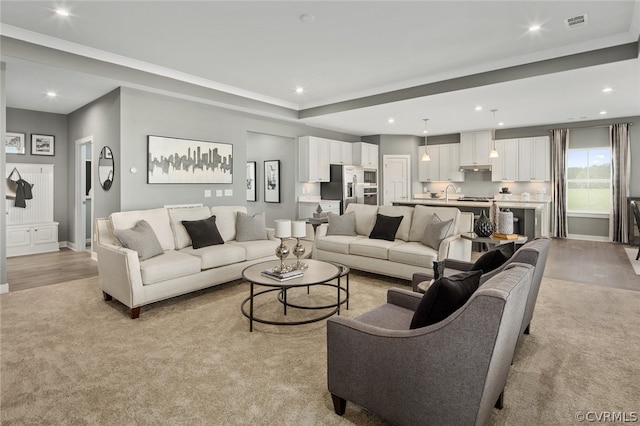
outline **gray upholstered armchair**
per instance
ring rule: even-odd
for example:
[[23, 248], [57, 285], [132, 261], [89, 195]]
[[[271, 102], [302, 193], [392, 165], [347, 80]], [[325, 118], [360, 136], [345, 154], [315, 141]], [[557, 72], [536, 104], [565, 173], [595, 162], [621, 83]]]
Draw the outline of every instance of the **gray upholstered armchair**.
[[400, 289], [389, 289], [387, 303], [354, 319], [333, 316], [327, 323], [328, 388], [331, 393], [336, 413], [343, 415], [348, 400], [394, 423], [404, 425], [436, 424], [441, 425], [481, 425], [486, 423], [494, 406], [501, 408], [503, 391], [519, 334], [519, 330], [533, 274], [533, 267], [523, 264], [512, 264], [480, 287], [464, 305], [444, 320], [426, 327], [410, 330], [409, 326], [422, 294]]
[[[551, 240], [546, 237], [537, 237], [537, 238], [525, 244], [519, 249], [514, 254], [505, 264], [494, 270], [482, 275], [481, 280], [481, 284], [485, 282], [500, 272], [511, 263], [524, 263], [534, 265], [535, 269], [532, 283], [521, 328], [521, 333], [529, 334], [531, 322], [549, 251]], [[472, 269], [473, 262], [468, 262], [451, 259], [445, 259], [445, 265], [444, 276], [449, 276]], [[415, 273], [412, 280], [413, 290], [417, 292], [419, 284], [424, 281], [433, 279], [430, 275], [419, 273]]]

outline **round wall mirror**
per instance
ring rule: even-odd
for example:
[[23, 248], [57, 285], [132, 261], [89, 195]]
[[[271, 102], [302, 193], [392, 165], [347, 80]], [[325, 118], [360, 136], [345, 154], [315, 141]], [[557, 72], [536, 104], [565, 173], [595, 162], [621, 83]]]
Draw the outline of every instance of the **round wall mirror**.
[[101, 151], [99, 157], [98, 166], [99, 180], [102, 187], [107, 192], [111, 187], [113, 183], [114, 175], [114, 162], [112, 150], [108, 146], [104, 146]]

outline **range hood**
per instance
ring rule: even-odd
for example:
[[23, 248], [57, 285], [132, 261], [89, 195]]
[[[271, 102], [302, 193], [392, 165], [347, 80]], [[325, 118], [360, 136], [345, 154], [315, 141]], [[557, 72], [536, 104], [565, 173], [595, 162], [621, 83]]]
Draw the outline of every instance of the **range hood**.
[[464, 172], [480, 172], [491, 171], [491, 165], [463, 165], [465, 166], [460, 166], [459, 171]]

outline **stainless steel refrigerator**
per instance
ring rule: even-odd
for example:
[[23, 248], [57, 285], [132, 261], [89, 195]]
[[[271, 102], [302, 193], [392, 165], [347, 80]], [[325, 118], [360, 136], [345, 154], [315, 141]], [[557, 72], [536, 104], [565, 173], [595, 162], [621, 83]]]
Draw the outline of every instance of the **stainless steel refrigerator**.
[[338, 200], [341, 202], [340, 211], [342, 215], [349, 203], [363, 203], [363, 168], [350, 165], [330, 165], [330, 182], [321, 182], [321, 198], [324, 200]]

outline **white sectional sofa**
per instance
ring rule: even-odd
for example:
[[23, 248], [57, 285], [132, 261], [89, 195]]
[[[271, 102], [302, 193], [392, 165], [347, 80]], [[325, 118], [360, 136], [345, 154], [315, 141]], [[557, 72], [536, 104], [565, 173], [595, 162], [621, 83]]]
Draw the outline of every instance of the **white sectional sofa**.
[[[447, 258], [470, 261], [471, 241], [460, 237], [461, 233], [473, 231], [473, 213], [461, 212], [456, 207], [406, 206], [376, 206], [351, 203], [344, 213], [355, 212], [355, 235], [326, 235], [330, 224], [324, 224], [317, 228], [312, 254], [313, 259], [337, 262], [358, 270], [410, 280], [415, 272], [432, 272], [433, 261]], [[437, 250], [420, 242], [435, 213], [441, 221], [453, 220], [453, 227], [446, 238], [441, 241]], [[404, 216], [393, 241], [368, 238], [376, 222], [378, 213], [385, 216]]]
[[[141, 306], [165, 299], [241, 278], [242, 271], [248, 266], [259, 262], [276, 259], [275, 251], [279, 241], [273, 237], [273, 229], [265, 228], [267, 239], [240, 242], [236, 241], [236, 221], [238, 212], [247, 213], [244, 206], [216, 206], [184, 209], [155, 209], [112, 213], [108, 218], [96, 219], [99, 284], [106, 300], [116, 299], [131, 309], [131, 318], [139, 317]], [[112, 230], [131, 229], [141, 220], [148, 222], [155, 233], [163, 249], [163, 253], [145, 260], [140, 260], [137, 252], [124, 247]], [[182, 222], [206, 219], [212, 215], [216, 215], [216, 225], [224, 243], [196, 249], [192, 247], [191, 240]]]

